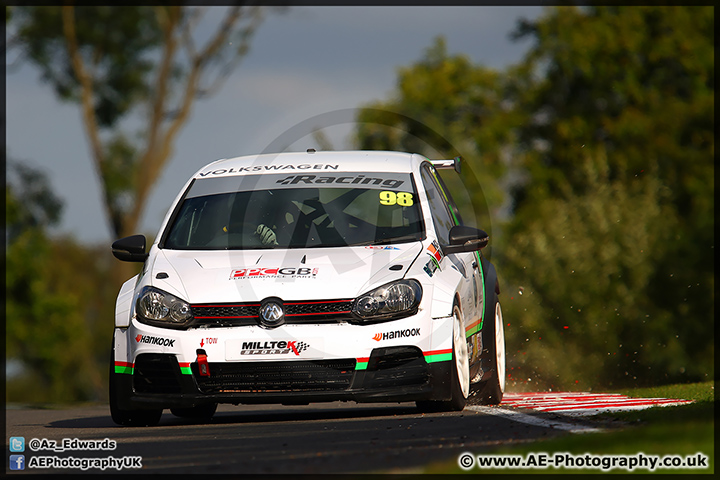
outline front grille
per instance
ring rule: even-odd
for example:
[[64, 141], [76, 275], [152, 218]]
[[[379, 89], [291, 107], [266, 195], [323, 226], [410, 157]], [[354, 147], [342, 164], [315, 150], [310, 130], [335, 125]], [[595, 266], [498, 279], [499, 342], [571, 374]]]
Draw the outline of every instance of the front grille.
[[[351, 311], [354, 299], [343, 299], [341, 300], [297, 301], [288, 301], [283, 304], [286, 324], [319, 323], [334, 323], [350, 321], [353, 317]], [[253, 302], [234, 304], [208, 304], [192, 305], [192, 310], [195, 320], [193, 326], [245, 326], [258, 324], [260, 303]]]
[[202, 393], [243, 392], [292, 392], [315, 391], [337, 391], [349, 388], [354, 372], [356, 359], [333, 359], [335, 360], [263, 362], [209, 363], [210, 376], [200, 376], [198, 372], [197, 363], [191, 364], [191, 369]]
[[243, 304], [241, 305], [212, 305], [208, 306], [198, 305], [193, 305], [192, 308], [195, 318], [233, 318], [256, 317], [258, 316], [260, 304]]
[[152, 393], [156, 394], [175, 393], [181, 393], [181, 387], [179, 381], [179, 375], [181, 374], [177, 360], [173, 355], [153, 354], [139, 354], [135, 361], [133, 376], [133, 386], [135, 391], [139, 393]]

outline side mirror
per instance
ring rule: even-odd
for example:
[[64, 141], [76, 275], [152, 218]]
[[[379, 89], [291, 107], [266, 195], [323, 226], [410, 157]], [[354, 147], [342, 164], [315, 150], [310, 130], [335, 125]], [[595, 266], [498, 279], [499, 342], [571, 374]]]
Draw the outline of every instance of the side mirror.
[[456, 225], [452, 227], [449, 233], [449, 240], [450, 244], [442, 246], [443, 253], [448, 254], [456, 253], [477, 251], [487, 246], [489, 239], [489, 235], [483, 230], [467, 226]]
[[115, 241], [112, 245], [112, 252], [115, 257], [121, 261], [136, 262], [143, 262], [147, 259], [148, 255], [145, 251], [146, 243], [146, 239], [144, 235], [133, 235]]

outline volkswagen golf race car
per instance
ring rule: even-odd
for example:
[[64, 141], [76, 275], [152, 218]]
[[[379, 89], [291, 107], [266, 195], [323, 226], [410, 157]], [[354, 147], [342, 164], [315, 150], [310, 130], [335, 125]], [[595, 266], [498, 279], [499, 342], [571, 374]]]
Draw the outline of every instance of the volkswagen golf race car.
[[436, 169], [460, 169], [460, 160], [431, 160], [416, 154], [389, 152], [308, 152], [255, 155], [219, 160], [198, 170], [175, 198], [149, 251], [141, 234], [114, 241], [112, 251], [119, 260], [143, 263], [142, 272], [122, 285], [116, 303], [110, 375], [110, 404], [112, 419], [119, 425], [142, 426], [158, 424], [164, 408], [179, 417], [211, 418], [219, 403], [240, 404], [272, 403], [294, 405], [331, 401], [380, 402], [415, 402], [423, 411], [462, 411], [470, 394], [489, 405], [502, 400], [505, 380], [505, 346], [497, 276], [494, 266], [481, 254], [489, 239], [486, 231], [463, 225], [458, 209]]

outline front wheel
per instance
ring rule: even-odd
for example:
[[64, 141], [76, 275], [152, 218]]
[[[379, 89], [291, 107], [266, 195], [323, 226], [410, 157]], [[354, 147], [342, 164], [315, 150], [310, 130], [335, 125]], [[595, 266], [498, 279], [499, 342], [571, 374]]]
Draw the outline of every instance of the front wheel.
[[501, 306], [497, 298], [497, 294], [493, 294], [493, 301], [491, 305], [494, 305], [494, 321], [483, 328], [482, 336], [483, 348], [487, 348], [489, 352], [491, 376], [488, 380], [481, 382], [474, 388], [477, 392], [476, 396], [481, 404], [488, 405], [496, 405], [501, 403], [504, 394], [505, 386], [505, 370], [506, 364], [504, 329]]
[[163, 409], [134, 409], [128, 410], [120, 408], [119, 403], [119, 395], [121, 395], [117, 387], [117, 376], [122, 374], [115, 373], [114, 364], [114, 346], [111, 351], [109, 378], [109, 404], [112, 421], [118, 425], [135, 427], [142, 426], [154, 426], [158, 424], [162, 415]]
[[154, 426], [158, 424], [162, 415], [162, 409], [155, 409], [143, 410], [137, 409], [129, 410], [121, 409], [118, 405], [117, 397], [114, 386], [114, 381], [111, 376], [110, 383], [110, 397], [109, 401], [112, 420], [118, 425], [135, 427], [146, 426]]

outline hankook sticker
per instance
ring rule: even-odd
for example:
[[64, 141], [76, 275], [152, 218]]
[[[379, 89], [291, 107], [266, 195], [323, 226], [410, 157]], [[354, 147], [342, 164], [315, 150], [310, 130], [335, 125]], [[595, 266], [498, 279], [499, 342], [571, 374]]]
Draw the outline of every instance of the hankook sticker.
[[416, 328], [410, 328], [402, 330], [397, 330], [389, 332], [377, 333], [371, 338], [376, 341], [391, 340], [391, 339], [412, 337], [420, 335], [420, 328], [418, 327]]

